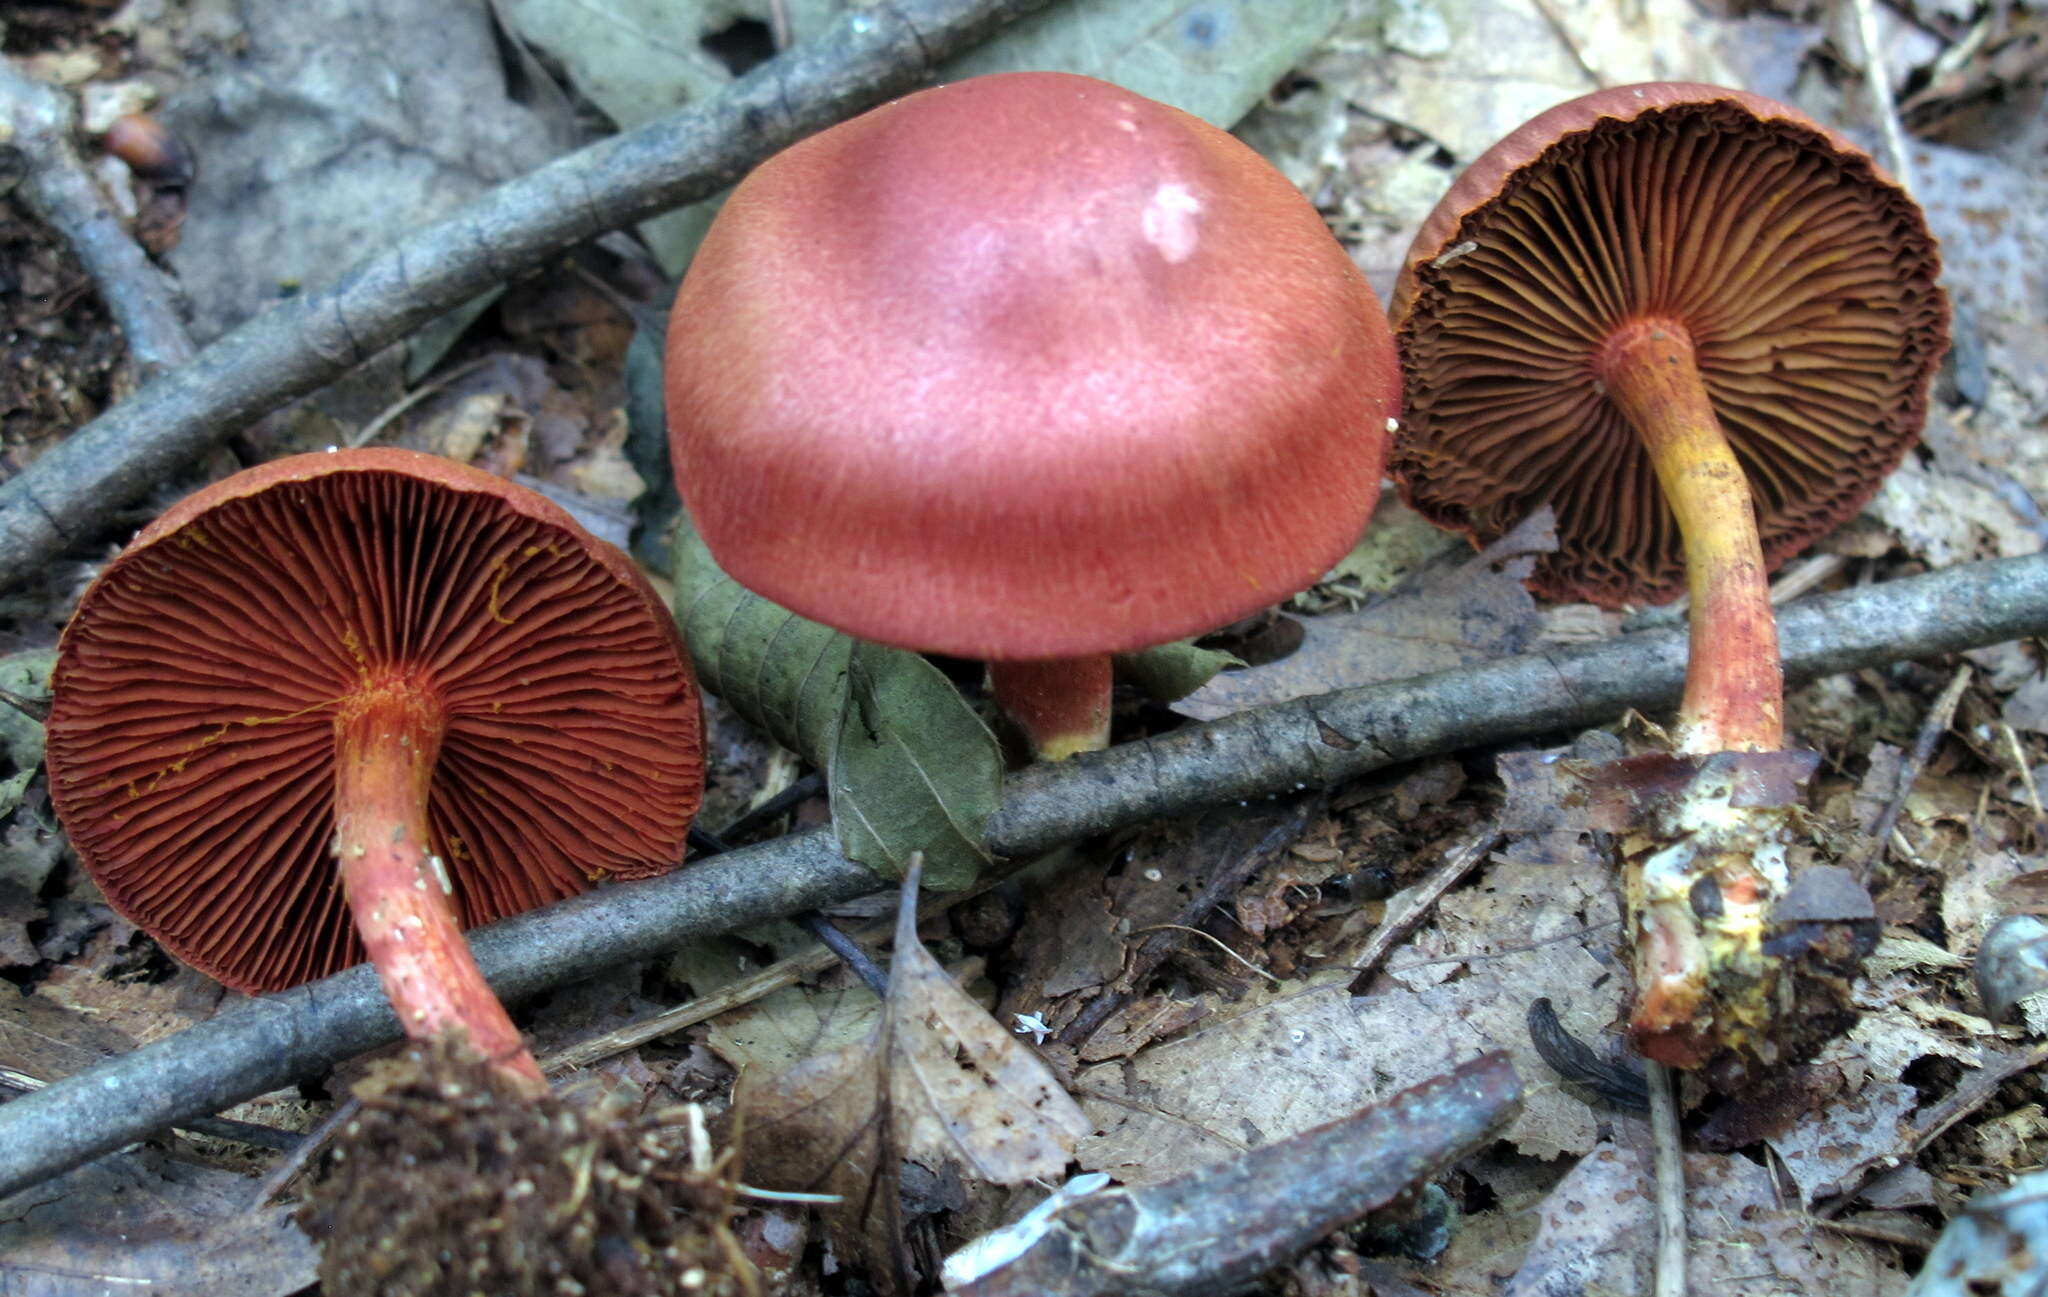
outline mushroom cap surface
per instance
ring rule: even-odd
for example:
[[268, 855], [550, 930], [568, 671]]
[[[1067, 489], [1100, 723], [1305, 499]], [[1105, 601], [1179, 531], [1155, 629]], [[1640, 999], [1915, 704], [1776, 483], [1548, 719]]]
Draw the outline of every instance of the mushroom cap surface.
[[679, 864], [704, 777], [699, 700], [681, 642], [660, 599], [624, 555], [588, 535], [545, 497], [473, 468], [411, 451], [382, 448], [295, 456], [242, 472], [188, 497], [140, 533], [88, 589], [59, 646], [46, 751], [52, 799], [85, 867], [113, 907], [185, 962], [241, 991], [277, 990], [332, 973], [364, 957], [333, 860], [336, 705], [364, 682], [404, 674], [438, 693], [447, 718], [427, 816], [461, 922], [476, 925], [577, 894], [599, 877], [647, 877]]
[[740, 583], [797, 612], [876, 642], [989, 659], [1044, 659], [1118, 652], [1213, 628], [1312, 584], [1357, 540], [1377, 499], [1390, 418], [1398, 414], [1398, 371], [1383, 314], [1364, 279], [1300, 193], [1250, 148], [1196, 118], [1097, 80], [1058, 73], [1014, 73], [972, 79], [901, 98], [795, 145], [753, 171], [726, 203], [685, 278], [671, 316], [666, 383], [674, 468], [691, 515], [718, 562]]
[[1623, 321], [1656, 316], [1678, 321], [1690, 333], [1711, 403], [1751, 486], [1765, 561], [1771, 568], [1856, 513], [1919, 436], [1949, 323], [1937, 247], [1912, 199], [1855, 146], [1784, 105], [1740, 91], [1677, 82], [1610, 88], [1547, 110], [1496, 145], [1465, 171], [1416, 236], [1391, 309], [1406, 376], [1408, 406], [1391, 464], [1408, 502], [1434, 521], [1488, 543], [1545, 502], [1556, 508], [1560, 550], [1540, 560], [1530, 584], [1546, 595], [1611, 604], [1666, 601], [1685, 585], [1680, 536], [1640, 438], [1602, 392], [1592, 365], [1601, 342]]

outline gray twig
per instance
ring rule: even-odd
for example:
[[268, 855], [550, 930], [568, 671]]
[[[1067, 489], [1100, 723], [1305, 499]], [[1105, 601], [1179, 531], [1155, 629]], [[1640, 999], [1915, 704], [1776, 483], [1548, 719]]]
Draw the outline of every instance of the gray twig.
[[1874, 0], [1851, 0], [1852, 13], [1863, 62], [1862, 75], [1872, 112], [1883, 137], [1887, 160], [1894, 178], [1910, 194], [1914, 189], [1914, 177], [1905, 137], [1895, 102], [1876, 18]]
[[1046, 6], [1051, 0], [890, 0], [856, 7], [825, 33], [773, 58], [713, 99], [584, 148], [484, 194], [456, 213], [420, 229], [322, 289], [281, 302], [75, 433], [0, 488], [0, 589], [21, 582], [70, 542], [262, 415], [329, 382], [437, 316], [581, 241], [720, 191], [769, 154], [850, 114], [916, 87], [945, 58], [972, 45], [1006, 22]]
[[1505, 1052], [1492, 1052], [1353, 1114], [1158, 1184], [1116, 1188], [1080, 1197], [1039, 1222], [1023, 1221], [1007, 1230], [1023, 1250], [994, 1269], [950, 1290], [972, 1297], [1016, 1297], [1056, 1293], [1066, 1297], [1174, 1297], [1237, 1292], [1337, 1229], [1361, 1219], [1488, 1144], [1505, 1129], [1521, 1105], [1522, 1085]]
[[1853, 866], [1859, 876], [1867, 873], [1884, 856], [1904, 806], [1941, 737], [1947, 733], [1972, 674], [1971, 665], [1964, 663], [1957, 667], [1950, 681], [1928, 711], [1911, 750], [1904, 755], [1897, 771], [1895, 787]]
[[[1027, 856], [1086, 835], [1230, 801], [1289, 793], [1298, 783], [1325, 786], [1426, 755], [1482, 744], [1567, 732], [1675, 701], [1683, 685], [1687, 633], [1675, 628], [1266, 707], [1019, 774], [1010, 780], [991, 827], [992, 844], [1005, 856]], [[11, 1191], [198, 1114], [215, 1112], [394, 1039], [400, 1031], [370, 968], [358, 967], [306, 987], [261, 999], [0, 1107], [0, 1193]], [[829, 832], [809, 831], [744, 848], [656, 879], [610, 887], [482, 929], [473, 940], [478, 963], [501, 995], [514, 999], [750, 923], [844, 901], [879, 887], [875, 875], [838, 855]], [[1971, 565], [1800, 601], [1782, 612], [1780, 630], [1787, 675], [1802, 679], [2048, 633], [2048, 554]]]
[[1656, 1297], [1687, 1297], [1687, 1220], [1682, 1138], [1672, 1076], [1667, 1068], [1651, 1060], [1645, 1064], [1653, 1158], [1657, 1238], [1654, 1289]]
[[[185, 364], [195, 353], [180, 307], [181, 295], [171, 278], [153, 262], [127, 231], [74, 145], [76, 111], [70, 97], [22, 73], [11, 59], [0, 58], [0, 141], [20, 150], [28, 166], [19, 190], [35, 214], [67, 240], [96, 284], [100, 297], [122, 331], [138, 373], [146, 379]], [[0, 571], [9, 568], [8, 561], [0, 558]], [[108, 501], [109, 509], [128, 502]]]

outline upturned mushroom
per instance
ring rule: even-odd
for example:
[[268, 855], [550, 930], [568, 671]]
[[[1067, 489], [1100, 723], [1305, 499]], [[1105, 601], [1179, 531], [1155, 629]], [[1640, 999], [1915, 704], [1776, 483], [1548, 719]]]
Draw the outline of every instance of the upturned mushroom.
[[659, 599], [622, 553], [593, 539], [544, 497], [474, 469], [411, 451], [379, 449], [291, 457], [235, 475], [186, 499], [142, 532], [91, 586], [63, 636], [55, 671], [47, 753], [52, 799], [83, 864], [113, 907], [185, 962], [241, 991], [280, 990], [370, 957], [409, 1036], [458, 1039], [536, 1092], [541, 1075], [505, 1010], [479, 974], [460, 929], [571, 896], [598, 879], [651, 876], [679, 864], [704, 773], [697, 694], [681, 644]]
[[1231, 621], [1308, 586], [1353, 544], [1374, 507], [1399, 380], [1389, 336], [1372, 292], [1306, 200], [1250, 148], [1196, 118], [1100, 81], [1060, 73], [982, 76], [900, 99], [797, 144], [753, 171], [722, 209], [682, 284], [671, 316], [666, 380], [674, 470], [690, 513], [718, 563], [739, 583], [808, 617], [883, 644], [988, 660], [993, 693], [1046, 758], [1104, 746], [1109, 715], [1110, 655], [1187, 636]]
[[[1396, 289], [1393, 309], [1409, 404], [1392, 463], [1406, 499], [1423, 514], [1485, 543], [1544, 503], [1556, 510], [1559, 549], [1539, 564], [1532, 582], [1543, 594], [1613, 604], [1662, 601], [1691, 589], [1691, 658], [1674, 740], [1680, 754], [1771, 752], [1783, 747], [1782, 682], [1767, 580], [1774, 566], [1856, 512], [1918, 437], [1948, 328], [1936, 246], [1913, 200], [1853, 145], [1782, 104], [1703, 84], [1648, 84], [1606, 90], [1544, 112], [1475, 161], [1423, 225]], [[1629, 882], [1639, 927], [1635, 1040], [1648, 1056], [1693, 1066], [1761, 1017], [1770, 974], [1760, 944], [1768, 908], [1785, 884], [1782, 856], [1755, 825], [1753, 852], [1732, 836], [1685, 870], [1651, 865]], [[1711, 878], [1715, 895], [1704, 904], [1696, 887]]]

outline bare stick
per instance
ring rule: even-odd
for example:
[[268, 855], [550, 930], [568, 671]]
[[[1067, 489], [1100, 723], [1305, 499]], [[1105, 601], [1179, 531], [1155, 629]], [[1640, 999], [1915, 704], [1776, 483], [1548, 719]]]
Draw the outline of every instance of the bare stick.
[[854, 7], [828, 31], [770, 60], [713, 99], [584, 148], [484, 194], [349, 271], [327, 288], [279, 303], [79, 431], [0, 487], [0, 589], [24, 580], [64, 546], [255, 419], [328, 382], [441, 314], [581, 241], [720, 191], [760, 160], [807, 134], [920, 84], [939, 62], [1051, 0], [890, 0]]
[[0, 687], [0, 705], [6, 705], [22, 715], [40, 724], [46, 723], [50, 712], [50, 703], [48, 698], [31, 698]]
[[1451, 846], [1442, 863], [1405, 896], [1404, 907], [1398, 915], [1390, 913], [1376, 928], [1352, 968], [1356, 975], [1348, 988], [1353, 995], [1366, 994], [1380, 963], [1433, 909], [1437, 901], [1485, 859], [1504, 836], [1497, 820], [1490, 820]]
[[1900, 762], [1895, 787], [1854, 866], [1858, 873], [1865, 872], [1882, 858], [1885, 846], [1890, 842], [1906, 801], [1941, 737], [1948, 729], [1972, 674], [1972, 667], [1965, 662], [1957, 668], [1948, 684], [1929, 709], [1913, 746]]
[[[1670, 629], [1275, 705], [1020, 774], [1010, 781], [991, 827], [992, 843], [1004, 856], [1030, 856], [1063, 841], [1222, 803], [1291, 792], [1297, 783], [1325, 786], [1419, 757], [1481, 744], [1568, 732], [1675, 701], [1685, 677], [1685, 631]], [[198, 1114], [216, 1112], [397, 1038], [398, 1024], [367, 966], [250, 1003], [0, 1107], [0, 1193], [9, 1192]], [[878, 888], [876, 877], [838, 854], [828, 833], [812, 830], [751, 846], [657, 879], [613, 886], [479, 930], [472, 941], [479, 966], [500, 994], [512, 999], [592, 975], [609, 964], [648, 959], [699, 937], [849, 899]], [[1919, 577], [1815, 597], [1789, 606], [1779, 622], [1787, 675], [1802, 679], [2048, 633], [2048, 554], [1963, 566]]]
[[1683, 1156], [1678, 1114], [1669, 1070], [1659, 1063], [1646, 1060], [1645, 1071], [1649, 1100], [1649, 1122], [1653, 1149], [1657, 1242], [1654, 1290], [1656, 1297], [1686, 1297], [1687, 1224]]
[[1863, 59], [1862, 73], [1873, 115], [1883, 135], [1887, 160], [1894, 178], [1910, 194], [1915, 187], [1903, 129], [1896, 107], [1882, 50], [1873, 0], [1850, 0]]
[[[173, 282], [136, 243], [113, 210], [73, 144], [77, 115], [70, 97], [23, 74], [11, 59], [0, 58], [0, 140], [20, 149], [29, 165], [19, 190], [35, 214], [67, 240], [94, 281], [102, 299], [121, 330], [138, 371], [145, 379], [184, 364], [195, 352], [180, 310], [180, 295]], [[110, 509], [127, 502], [109, 501]]]
[[716, 991], [592, 1037], [571, 1044], [540, 1059], [542, 1070], [551, 1075], [568, 1070], [585, 1067], [756, 1001], [834, 965], [839, 956], [821, 945], [767, 966]]

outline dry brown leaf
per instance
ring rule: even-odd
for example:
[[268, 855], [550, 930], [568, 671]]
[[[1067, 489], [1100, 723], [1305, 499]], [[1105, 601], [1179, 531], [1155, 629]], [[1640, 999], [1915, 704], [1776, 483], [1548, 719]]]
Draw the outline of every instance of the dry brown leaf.
[[1001, 1026], [948, 975], [917, 938], [915, 901], [920, 867], [915, 858], [903, 888], [887, 1001], [874, 1032], [864, 1042], [807, 1060], [763, 1084], [745, 1083], [743, 1094], [750, 1182], [771, 1188], [838, 1194], [842, 1201], [822, 1212], [837, 1244], [864, 1264], [884, 1291], [899, 1291], [909, 1275], [901, 1250], [901, 1208], [894, 1169], [905, 1158], [943, 1176], [956, 1172], [1003, 1185], [1059, 1175], [1091, 1124], [1025, 1040]]
[[1901, 1123], [1918, 1102], [1914, 1088], [1892, 1081], [1872, 1081], [1853, 1094], [1837, 1096], [1795, 1127], [1766, 1141], [1779, 1155], [1808, 1205], [1858, 1180], [1865, 1169], [1907, 1151]]
[[[1768, 1294], [1775, 1297], [1889, 1297], [1904, 1291], [1908, 1276], [1876, 1249], [1861, 1240], [1826, 1230], [1805, 1213], [1778, 1208], [1768, 1171], [1743, 1157], [1695, 1155], [1686, 1157], [1687, 1218], [1690, 1235], [1687, 1272], [1691, 1292], [1703, 1294]], [[1541, 1297], [1568, 1292], [1585, 1297], [1635, 1297], [1650, 1290], [1656, 1236], [1649, 1193], [1650, 1173], [1648, 1152], [1603, 1145], [1573, 1168], [1542, 1206], [1539, 1233], [1506, 1291], [1507, 1297]], [[1449, 1292], [1473, 1291], [1453, 1276], [1446, 1276]]]
[[[1605, 865], [1589, 861], [1557, 867], [1496, 864], [1480, 883], [1444, 897], [1437, 922], [1397, 949], [1375, 994], [1354, 998], [1345, 993], [1353, 974], [1343, 967], [1277, 988], [1260, 987], [1236, 1004], [1216, 1003], [1201, 1026], [1129, 1058], [1085, 1070], [1078, 1087], [1105, 1131], [1081, 1146], [1083, 1167], [1108, 1171], [1127, 1183], [1154, 1183], [1343, 1115], [1487, 1050], [1505, 1049], [1531, 1081], [1551, 1075], [1528, 1038], [1523, 1016], [1531, 999], [1550, 996], [1574, 1034], [1595, 1039], [1620, 1014], [1623, 980], [1612, 975], [1619, 905]], [[1593, 1148], [1604, 1117], [1558, 1086], [1533, 1083], [1508, 1138], [1532, 1157], [1549, 1158]]]
[[821, 990], [800, 986], [782, 988], [740, 1009], [718, 1016], [707, 1025], [706, 1044], [739, 1071], [759, 1076], [779, 1075], [810, 1058], [856, 1046], [872, 1037], [882, 1008], [865, 986]]
[[1941, 912], [1950, 948], [1958, 954], [1973, 954], [1983, 934], [2008, 907], [2002, 903], [2003, 894], [2028, 871], [2030, 862], [2004, 848], [1972, 845], [1957, 861], [1945, 862], [1941, 893]]
[[153, 1157], [124, 1154], [102, 1160], [0, 1200], [0, 1291], [17, 1297], [99, 1297], [111, 1293], [149, 1294], [153, 1297], [281, 1297], [314, 1283], [317, 1258], [313, 1244], [291, 1223], [291, 1205], [249, 1209], [250, 1182], [242, 1176]]
[[1290, 656], [1261, 666], [1222, 673], [1199, 690], [1173, 704], [1173, 710], [1198, 720], [1212, 720], [1250, 707], [1469, 665], [1523, 651], [1533, 644], [1544, 623], [1524, 582], [1538, 554], [1556, 550], [1554, 519], [1547, 508], [1532, 515], [1484, 551], [1453, 570], [1425, 575], [1409, 590], [1360, 612], [1303, 619], [1305, 640]]

